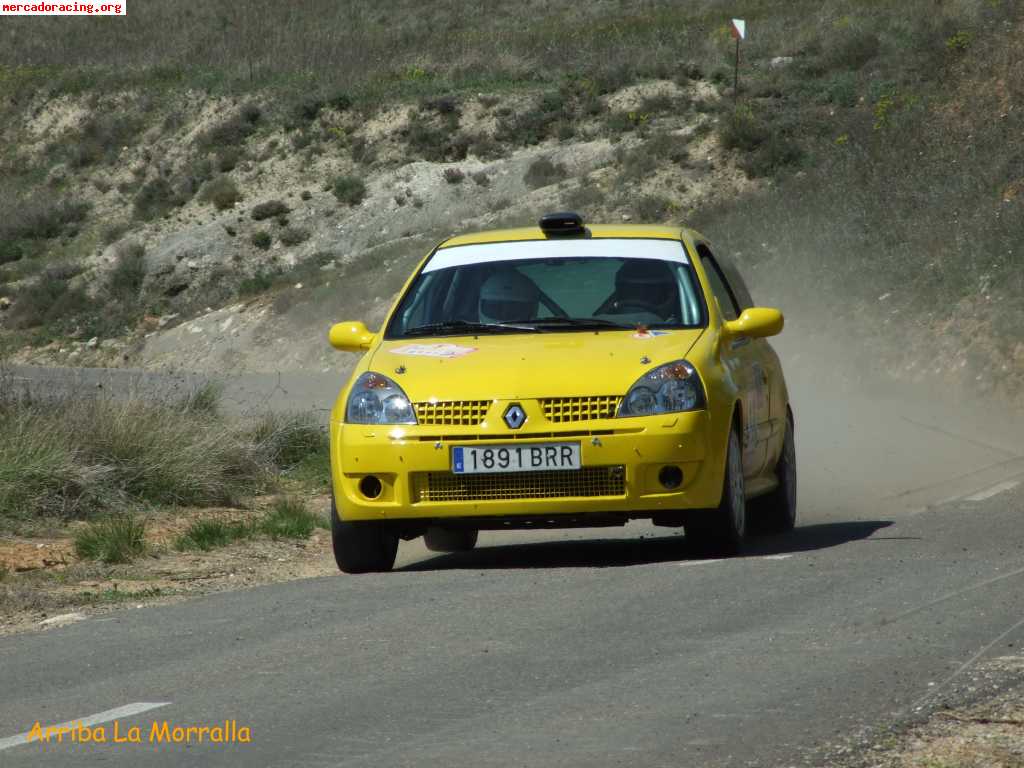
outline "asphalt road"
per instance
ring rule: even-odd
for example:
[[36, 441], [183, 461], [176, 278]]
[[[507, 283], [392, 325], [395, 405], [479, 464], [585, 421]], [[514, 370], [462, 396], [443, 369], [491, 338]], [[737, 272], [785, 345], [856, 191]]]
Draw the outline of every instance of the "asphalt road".
[[[676, 532], [641, 525], [592, 531], [486, 534], [476, 552], [436, 557], [414, 544], [403, 544], [396, 573], [298, 581], [98, 617], [60, 629], [0, 638], [0, 765], [249, 766], [784, 766], [815, 760], [822, 746], [877, 724], [908, 719], [968, 692], [973, 668], [991, 658], [1019, 653], [1024, 641], [1024, 484], [1024, 434], [1006, 413], [923, 397], [921, 390], [838, 384], [794, 364], [790, 372], [797, 412], [801, 488], [800, 527], [792, 535], [756, 539], [748, 556], [729, 560], [699, 559]], [[162, 705], [118, 720], [121, 731], [138, 724], [146, 742], [150, 724], [206, 725], [232, 719], [251, 729], [252, 743], [231, 745], [61, 744], [12, 746], [3, 740], [42, 724], [66, 722], [140, 702]], [[330, 376], [296, 383], [253, 377], [238, 400], [296, 407], [330, 398], [339, 381]], [[22, 369], [24, 378], [61, 377]]]

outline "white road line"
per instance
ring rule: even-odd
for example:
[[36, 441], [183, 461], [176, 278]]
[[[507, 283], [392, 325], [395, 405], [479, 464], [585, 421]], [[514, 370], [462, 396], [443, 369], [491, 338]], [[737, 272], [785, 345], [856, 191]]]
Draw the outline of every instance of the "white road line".
[[[685, 561], [678, 563], [678, 567], [690, 567], [718, 563], [725, 562], [727, 558], [719, 558], [717, 559], [706, 559]], [[779, 561], [791, 558], [793, 554], [775, 554], [763, 556], [757, 559]]]
[[[79, 726], [92, 726], [112, 721], [169, 705], [172, 702], [137, 702], [53, 726], [41, 726], [45, 734], [46, 727], [70, 729]], [[0, 751], [30, 743], [29, 737], [32, 731], [28, 731], [17, 735], [0, 739]]]
[[724, 557], [719, 559], [707, 559], [687, 561], [678, 563], [679, 567], [688, 567], [704, 565], [722, 562], [724, 562]]
[[1019, 485], [1021, 481], [1005, 481], [966, 497], [964, 501], [981, 501], [1010, 490]]

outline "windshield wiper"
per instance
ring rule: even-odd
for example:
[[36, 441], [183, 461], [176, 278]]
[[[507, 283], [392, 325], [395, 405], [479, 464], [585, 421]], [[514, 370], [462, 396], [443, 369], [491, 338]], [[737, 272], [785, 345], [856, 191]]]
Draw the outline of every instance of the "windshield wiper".
[[559, 328], [563, 327], [586, 330], [603, 329], [626, 330], [636, 330], [636, 324], [625, 324], [597, 318], [551, 317], [538, 320], [530, 321], [531, 326], [538, 329], [549, 328]]
[[523, 325], [508, 323], [488, 323], [459, 320], [451, 320], [442, 322], [430, 323], [407, 329], [402, 335], [406, 337], [440, 335], [448, 333], [457, 334], [527, 332], [539, 332], [533, 325]]

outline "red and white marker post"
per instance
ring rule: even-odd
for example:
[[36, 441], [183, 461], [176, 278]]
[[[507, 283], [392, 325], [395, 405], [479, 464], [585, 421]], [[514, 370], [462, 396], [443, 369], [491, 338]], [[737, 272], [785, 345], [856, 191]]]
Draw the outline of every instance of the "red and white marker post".
[[734, 72], [734, 103], [738, 102], [738, 74], [740, 51], [740, 41], [746, 39], [746, 27], [745, 20], [741, 19], [731, 19], [730, 35], [736, 40], [736, 46]]

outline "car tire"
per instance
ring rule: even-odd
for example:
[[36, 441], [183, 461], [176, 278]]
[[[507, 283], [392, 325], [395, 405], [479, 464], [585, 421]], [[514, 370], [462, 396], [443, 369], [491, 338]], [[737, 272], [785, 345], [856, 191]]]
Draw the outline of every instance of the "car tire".
[[376, 521], [344, 521], [340, 519], [332, 497], [331, 511], [333, 551], [338, 568], [343, 572], [353, 574], [390, 571], [393, 567], [396, 559], [399, 538], [397, 533], [389, 529], [384, 523]]
[[757, 520], [767, 533], [783, 533], [791, 531], [795, 527], [797, 510], [797, 483], [794, 422], [791, 412], [787, 411], [786, 428], [783, 444], [783, 448], [775, 468], [778, 485], [772, 492], [757, 500]]
[[738, 432], [734, 426], [729, 435], [721, 500], [717, 508], [700, 513], [694, 523], [686, 526], [686, 534], [701, 552], [713, 556], [736, 556], [742, 551], [747, 531], [747, 516], [741, 445]]
[[478, 531], [470, 528], [446, 528], [431, 526], [427, 530], [424, 536], [424, 542], [428, 550], [441, 553], [447, 553], [471, 551], [476, 545], [478, 537]]

